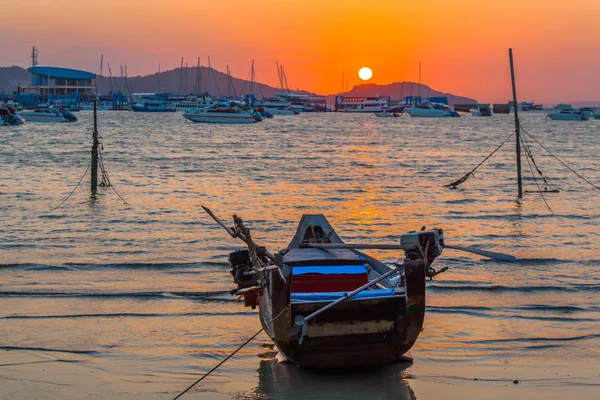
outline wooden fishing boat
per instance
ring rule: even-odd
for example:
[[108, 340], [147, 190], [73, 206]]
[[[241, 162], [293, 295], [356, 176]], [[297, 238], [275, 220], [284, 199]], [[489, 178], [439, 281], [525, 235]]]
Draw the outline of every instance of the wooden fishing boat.
[[319, 214], [303, 216], [292, 239], [286, 248], [274, 254], [254, 243], [242, 220], [234, 215], [235, 227], [229, 228], [209, 210], [204, 208], [233, 237], [241, 238], [249, 248], [229, 254], [232, 275], [238, 287], [230, 292], [243, 298], [245, 305], [254, 308], [258, 306], [260, 319], [265, 332], [272, 339], [280, 353], [285, 359], [303, 367], [318, 369], [343, 369], [377, 365], [411, 359], [405, 355], [415, 343], [422, 329], [425, 312], [425, 285], [427, 277], [437, 274], [430, 266], [434, 259], [441, 254], [443, 247], [443, 233], [442, 229], [414, 232], [403, 235], [399, 247], [405, 251], [405, 260], [389, 266], [343, 242], [324, 216]]

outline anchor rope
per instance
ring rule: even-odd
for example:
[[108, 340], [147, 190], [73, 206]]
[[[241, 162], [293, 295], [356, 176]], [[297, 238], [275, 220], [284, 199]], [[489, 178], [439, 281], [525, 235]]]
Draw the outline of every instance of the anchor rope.
[[[533, 170], [532, 163], [531, 163], [528, 151], [526, 151], [527, 156], [526, 159], [533, 178], [535, 184], [538, 189], [538, 191], [545, 204], [552, 214], [555, 214], [551, 207], [549, 205], [545, 198], [539, 185], [537, 179]], [[523, 139], [520, 139], [523, 145], [527, 150], [527, 145]], [[542, 180], [543, 178], [545, 183], [546, 182], [544, 178], [542, 175]], [[539, 168], [538, 171], [539, 173]]]
[[527, 130], [523, 129], [524, 132], [549, 154], [558, 161], [565, 167], [578, 177], [593, 187], [599, 190], [600, 190], [600, 187], [594, 184], [588, 180], [569, 166], [559, 158], [555, 155], [547, 148], [537, 140], [534, 136], [530, 134]]
[[454, 189], [465, 181], [471, 176], [472, 176], [475, 171], [490, 158], [516, 133], [517, 132], [512, 132], [499, 146], [482, 161], [469, 172], [466, 174], [461, 178], [447, 185], [444, 185], [444, 187], [448, 187]]
[[88, 171], [91, 166], [91, 162], [86, 169], [84, 173], [81, 177], [79, 181], [75, 187], [71, 192], [59, 205], [54, 208], [53, 208], [49, 211], [54, 211], [59, 208], [72, 196], [75, 191], [80, 185], [83, 179], [86, 175]]
[[125, 204], [129, 206], [131, 205], [119, 194], [114, 186], [110, 181], [109, 175], [104, 166], [104, 162], [102, 156], [102, 152], [99, 148], [98, 152], [99, 154], [99, 162], [102, 173], [102, 181], [100, 184], [101, 187], [110, 187], [121, 200], [124, 204]]
[[[264, 329], [263, 327], [230, 354], [218, 364], [198, 379], [183, 391], [173, 398], [173, 400], [177, 400], [184, 394], [187, 392], [217, 369], [233, 356], [240, 350], [248, 344], [262, 332]], [[271, 324], [273, 322], [287, 310], [285, 307], [276, 317], [271, 320]]]

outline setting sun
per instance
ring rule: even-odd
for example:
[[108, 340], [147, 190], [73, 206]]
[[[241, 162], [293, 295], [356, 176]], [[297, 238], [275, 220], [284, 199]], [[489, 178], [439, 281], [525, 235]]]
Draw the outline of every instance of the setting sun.
[[365, 81], [371, 79], [373, 75], [373, 73], [371, 69], [367, 67], [364, 67], [359, 70], [358, 74], [360, 78], [360, 79]]

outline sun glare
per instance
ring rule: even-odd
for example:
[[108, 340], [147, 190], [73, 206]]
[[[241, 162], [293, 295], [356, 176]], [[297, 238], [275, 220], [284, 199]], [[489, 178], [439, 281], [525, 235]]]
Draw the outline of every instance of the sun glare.
[[367, 67], [362, 67], [358, 72], [360, 79], [365, 81], [371, 79], [371, 78], [373, 75], [373, 73], [371, 69]]

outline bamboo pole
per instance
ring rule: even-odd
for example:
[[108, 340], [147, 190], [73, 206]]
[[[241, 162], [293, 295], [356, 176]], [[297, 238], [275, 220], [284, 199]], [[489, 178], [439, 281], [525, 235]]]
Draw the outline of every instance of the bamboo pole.
[[518, 108], [515, 79], [512, 49], [509, 49], [510, 68], [511, 74], [512, 87], [513, 97], [514, 113], [515, 117], [516, 139], [516, 147], [517, 169], [518, 193], [518, 197], [519, 199], [523, 197], [522, 181], [521, 170], [521, 157], [520, 134], [520, 122], [518, 116]]
[[97, 120], [97, 101], [98, 100], [94, 99], [93, 108], [93, 120], [94, 124], [93, 135], [92, 158], [91, 165], [91, 189], [92, 195], [95, 195], [97, 190], [98, 176], [97, 169], [98, 171], [98, 151], [99, 143], [98, 139]]

